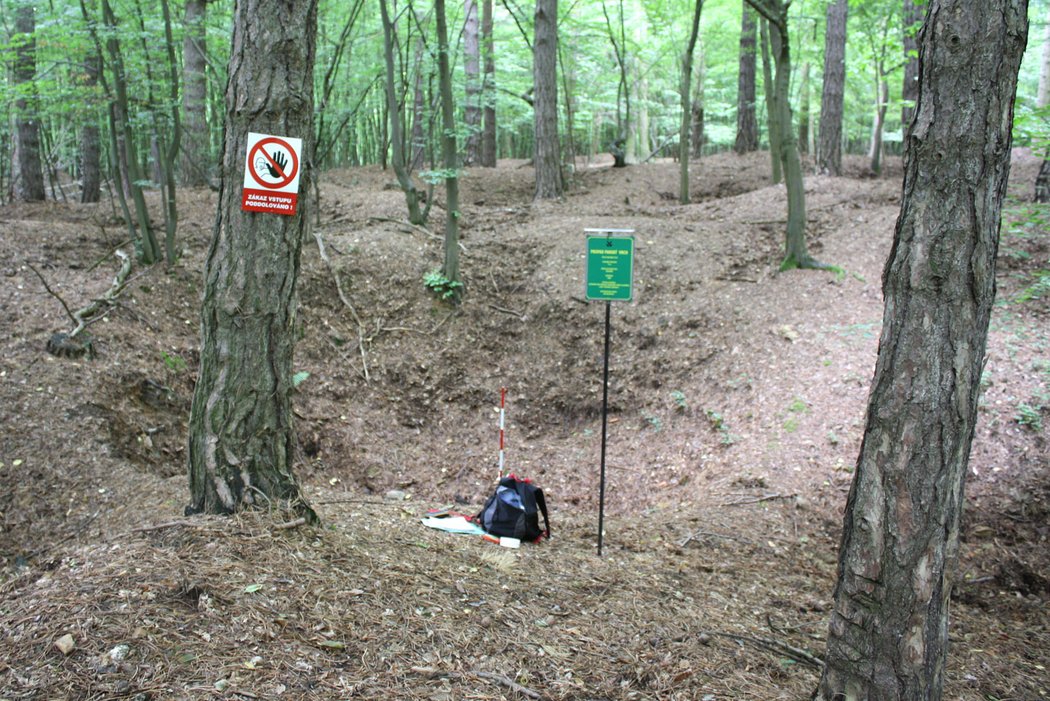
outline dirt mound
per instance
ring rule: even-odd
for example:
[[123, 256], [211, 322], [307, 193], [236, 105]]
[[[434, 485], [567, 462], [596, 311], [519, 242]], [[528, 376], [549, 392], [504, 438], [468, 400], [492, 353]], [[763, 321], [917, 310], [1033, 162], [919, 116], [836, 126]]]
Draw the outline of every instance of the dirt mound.
[[[373, 167], [324, 174], [319, 220], [304, 243], [296, 367], [303, 375], [294, 401], [302, 455], [298, 472], [327, 527], [317, 530], [283, 529], [258, 516], [184, 521], [186, 420], [197, 365], [198, 299], [216, 196], [206, 191], [180, 192], [182, 260], [172, 269], [137, 269], [117, 304], [93, 328], [96, 359], [57, 359], [44, 351], [48, 337], [70, 323], [32, 268], [74, 309], [107, 290], [125, 233], [109, 204], [12, 206], [0, 211], [6, 234], [0, 246], [0, 405], [0, 448], [3, 584], [0, 695], [194, 697], [218, 687], [263, 697], [458, 698], [472, 691], [510, 697], [533, 691], [549, 698], [799, 698], [815, 683], [800, 652], [820, 650], [843, 506], [858, 448], [881, 320], [881, 274], [899, 207], [901, 164], [892, 161], [884, 178], [862, 177], [863, 159], [846, 159], [851, 177], [806, 179], [810, 251], [846, 272], [775, 274], [783, 246], [785, 190], [767, 184], [768, 154], [723, 154], [696, 163], [690, 188], [693, 205], [677, 205], [677, 164], [580, 168], [573, 175], [576, 187], [562, 202], [531, 203], [532, 169], [522, 162], [466, 171], [462, 184], [464, 303], [454, 308], [434, 299], [422, 279], [441, 262], [442, 194], [435, 191], [429, 228], [408, 225], [391, 175]], [[1039, 161], [1019, 153], [1003, 233], [1000, 287], [973, 459], [949, 673], [951, 698], [1045, 697], [1046, 571], [1048, 340], [1040, 271], [1047, 269], [1047, 213], [1024, 198]], [[553, 505], [556, 541], [514, 553], [421, 530], [414, 517], [445, 502], [476, 508], [491, 489], [496, 470], [496, 406], [501, 385], [508, 387], [508, 466], [541, 482]], [[636, 300], [612, 308], [607, 560], [593, 557], [604, 309], [583, 299], [584, 234], [586, 227], [636, 230]], [[68, 631], [79, 648], [66, 658], [51, 643]], [[394, 487], [414, 497], [396, 505], [376, 498]]]

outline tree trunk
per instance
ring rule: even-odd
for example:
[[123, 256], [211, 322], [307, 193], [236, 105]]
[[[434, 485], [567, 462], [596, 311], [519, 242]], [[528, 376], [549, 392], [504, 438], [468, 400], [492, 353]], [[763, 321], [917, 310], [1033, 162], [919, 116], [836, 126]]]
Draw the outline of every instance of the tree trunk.
[[394, 56], [397, 51], [397, 43], [395, 35], [396, 28], [390, 18], [387, 6], [387, 0], [379, 0], [384, 41], [384, 53], [386, 80], [385, 91], [391, 131], [392, 166], [399, 184], [405, 196], [409, 220], [412, 224], [421, 225], [425, 223], [419, 204], [420, 197], [405, 163], [405, 152], [401, 129], [402, 121], [399, 98], [396, 92], [394, 61]]
[[924, 18], [924, 14], [927, 4], [927, 0], [904, 0], [903, 11], [903, 25], [904, 68], [902, 90], [902, 133], [906, 134], [913, 116], [918, 92], [919, 68], [918, 47], [918, 34]]
[[758, 129], [755, 104], [756, 100], [756, 26], [754, 12], [748, 5], [746, 0], [742, 0], [742, 20], [740, 40], [737, 106], [737, 130], [734, 150], [738, 155], [757, 150], [759, 146]]
[[562, 197], [564, 187], [560, 163], [560, 150], [558, 132], [556, 59], [557, 55], [557, 0], [536, 0], [534, 28], [533, 57], [534, 97], [534, 161], [536, 185], [534, 199], [552, 199]]
[[427, 141], [424, 125], [426, 118], [426, 99], [423, 75], [425, 44], [421, 35], [415, 42], [414, 54], [415, 78], [414, 82], [413, 115], [411, 138], [411, 154], [410, 171], [416, 171], [422, 168], [425, 161]]
[[883, 145], [883, 132], [888, 103], [888, 84], [882, 73], [881, 65], [877, 70], [877, 89], [873, 130], [869, 154], [870, 170], [876, 175], [881, 175], [881, 164]]
[[[1050, 105], [1050, 22], [1048, 22], [1045, 29], [1041, 68], [1038, 86], [1036, 108], [1043, 109]], [[1044, 203], [1050, 202], [1050, 153], [1044, 153], [1044, 160], [1037, 175], [1034, 192], [1035, 202]]]
[[15, 7], [14, 35], [12, 43], [16, 46], [12, 78], [17, 91], [14, 106], [13, 154], [11, 179], [13, 199], [23, 201], [43, 201], [46, 197], [42, 166], [39, 118], [39, 102], [35, 85], [36, 63], [35, 12], [33, 3], [23, 2]]
[[817, 170], [823, 174], [837, 176], [842, 174], [841, 161], [845, 74], [845, 51], [847, 28], [848, 0], [837, 0], [827, 7], [826, 22], [824, 68], [824, 80], [822, 92], [820, 127], [820, 137], [817, 155]]
[[208, 185], [208, 170], [211, 163], [209, 131], [206, 116], [207, 85], [206, 80], [207, 57], [206, 50], [206, 10], [208, 0], [186, 0], [184, 13], [182, 120], [184, 131], [181, 147], [180, 170], [180, 182], [186, 186], [195, 187]]
[[825, 667], [816, 698], [820, 700], [940, 700], [948, 645], [948, 608], [957, 562], [964, 479], [975, 425], [989, 318], [992, 311], [1001, 208], [1009, 172], [1013, 103], [1019, 66], [1027, 35], [1027, 0], [930, 0], [927, 25], [920, 42], [920, 84], [915, 116], [908, 139], [901, 210], [883, 280], [885, 302], [882, 337], [869, 401], [865, 432], [846, 507]]
[[789, 82], [791, 70], [787, 4], [779, 0], [772, 0], [771, 14], [776, 18], [776, 22], [769, 22], [770, 40], [775, 65], [774, 102], [779, 145], [779, 156], [783, 166], [783, 172], [788, 201], [787, 224], [785, 235], [785, 257], [780, 267], [781, 271], [797, 268], [821, 268], [826, 267], [809, 256], [806, 245], [805, 234], [806, 221], [804, 183], [800, 156], [792, 123], [789, 95]]
[[[97, 113], [92, 109], [80, 131], [80, 142], [79, 146], [80, 164], [81, 193], [80, 202], [85, 203], [100, 202], [101, 188], [101, 140]], [[84, 73], [84, 87], [91, 91], [98, 85], [99, 73], [99, 58], [97, 52], [90, 49], [82, 62]]]
[[773, 184], [779, 184], [782, 179], [782, 161], [780, 151], [780, 128], [777, 120], [779, 116], [775, 103], [775, 88], [769, 48], [770, 38], [769, 23], [765, 18], [759, 20], [760, 28], [760, 39], [762, 59], [764, 93], [767, 115], [767, 126], [771, 160], [772, 180]]
[[[230, 513], [249, 507], [290, 508], [314, 522], [318, 519], [304, 499], [293, 472], [296, 450], [292, 404], [297, 282], [308, 198], [301, 198], [298, 212], [292, 216], [241, 211], [241, 178], [244, 171], [248, 132], [303, 138], [300, 191], [307, 193], [312, 175], [314, 76], [317, 0], [238, 0], [234, 13], [222, 164], [223, 176], [215, 228], [206, 263], [202, 310], [200, 371], [191, 407], [189, 453], [191, 503], [187, 513]], [[264, 17], [280, 17], [282, 21], [258, 22]]]
[[[439, 60], [439, 79], [442, 116], [442, 152], [444, 161], [446, 194], [446, 225], [444, 243], [444, 262], [442, 270], [443, 275], [449, 283], [458, 283], [460, 279], [459, 268], [459, 240], [458, 219], [460, 215], [458, 185], [459, 165], [457, 159], [457, 146], [450, 66], [449, 61], [448, 38], [444, 0], [435, 0], [435, 13], [439, 44], [438, 48]], [[452, 286], [455, 301], [459, 299], [459, 289]]]
[[117, 20], [109, 0], [102, 0], [101, 6], [104, 25], [107, 31], [105, 43], [113, 79], [113, 89], [110, 106], [110, 117], [116, 162], [115, 177], [120, 177], [126, 194], [130, 195], [134, 206], [134, 220], [127, 221], [130, 230], [137, 237], [136, 246], [139, 258], [145, 264], [150, 265], [160, 259], [160, 248], [153, 230], [141, 183], [144, 179], [142, 167], [139, 161], [129, 110], [128, 88]]
[[706, 60], [706, 53], [700, 37], [700, 48], [697, 56], [698, 62], [692, 104], [692, 127], [691, 150], [693, 159], [701, 159], [703, 152], [703, 148], [706, 143], [705, 131], [706, 127], [705, 118], [706, 94], [705, 90], [707, 69]]
[[691, 100], [693, 55], [699, 34], [699, 29], [703, 0], [695, 0], [691, 27], [686, 50], [683, 56], [680, 90], [681, 108], [682, 112], [679, 139], [679, 203], [684, 204], [690, 204], [689, 162], [692, 151], [690, 145], [693, 116]]
[[481, 101], [482, 89], [480, 65], [481, 61], [478, 7], [477, 0], [465, 0], [465, 20], [463, 32], [465, 88], [466, 94], [464, 120], [467, 134], [465, 148], [464, 165], [474, 165], [479, 163], [482, 121]]
[[482, 26], [483, 78], [482, 94], [483, 110], [483, 126], [481, 144], [480, 165], [484, 167], [497, 167], [497, 136], [494, 51], [493, 32], [493, 0], [482, 0]]
[[809, 153], [810, 129], [810, 64], [807, 60], [802, 66], [800, 82], [800, 103], [799, 132], [798, 141], [801, 153]]

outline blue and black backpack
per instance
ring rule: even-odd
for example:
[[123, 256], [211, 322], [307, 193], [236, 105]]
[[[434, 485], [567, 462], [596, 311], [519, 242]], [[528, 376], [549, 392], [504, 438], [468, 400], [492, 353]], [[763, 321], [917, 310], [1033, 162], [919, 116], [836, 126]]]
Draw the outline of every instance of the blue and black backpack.
[[[489, 497], [481, 511], [472, 519], [491, 535], [516, 538], [523, 541], [538, 541], [543, 537], [550, 538], [550, 530], [548, 513], [543, 491], [526, 479], [521, 479], [512, 474], [501, 478], [495, 493]], [[544, 529], [539, 528], [539, 514], [543, 515]]]

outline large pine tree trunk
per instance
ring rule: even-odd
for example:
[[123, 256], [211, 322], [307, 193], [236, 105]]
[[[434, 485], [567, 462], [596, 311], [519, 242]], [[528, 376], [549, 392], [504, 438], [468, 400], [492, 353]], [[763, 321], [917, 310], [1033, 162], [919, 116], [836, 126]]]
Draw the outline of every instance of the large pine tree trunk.
[[465, 88], [466, 94], [464, 121], [467, 133], [465, 146], [464, 165], [476, 165], [480, 159], [480, 150], [482, 121], [481, 98], [482, 93], [481, 72], [481, 63], [478, 0], [465, 0], [465, 20], [463, 32]]
[[734, 147], [735, 153], [742, 154], [757, 150], [759, 146], [758, 128], [756, 114], [756, 57], [757, 27], [754, 14], [745, 0], [742, 0], [742, 20], [739, 47], [739, 62], [737, 108], [737, 131]]
[[919, 66], [918, 53], [918, 33], [922, 23], [926, 6], [926, 0], [903, 0], [903, 24], [904, 68], [902, 88], [902, 131], [906, 132], [909, 126], [915, 110], [914, 106], [918, 93]]
[[13, 157], [11, 178], [13, 199], [25, 201], [41, 201], [45, 199], [45, 188], [42, 168], [39, 117], [39, 104], [34, 81], [36, 70], [35, 14], [34, 3], [24, 2], [16, 5], [14, 28], [15, 57], [12, 78], [18, 92], [14, 104]]
[[1027, 35], [1027, 0], [931, 0], [920, 48], [920, 84], [915, 116], [907, 144], [901, 211], [883, 280], [885, 303], [882, 337], [870, 396], [864, 437], [846, 508], [825, 668], [817, 696], [821, 701], [939, 700], [941, 696], [948, 642], [948, 608], [957, 561], [964, 478], [976, 419], [987, 332], [995, 291], [995, 265], [1002, 203], [1009, 173], [1011, 126], [1017, 74]]
[[560, 197], [565, 192], [560, 163], [560, 151], [558, 133], [557, 88], [556, 60], [557, 54], [557, 0], [536, 0], [533, 51], [534, 99], [534, 161], [536, 185], [534, 199], [551, 199]]
[[[296, 448], [291, 396], [296, 314], [296, 289], [308, 199], [302, 196], [295, 216], [241, 211], [241, 201], [248, 132], [302, 138], [300, 193], [308, 192], [312, 174], [313, 128], [313, 70], [315, 59], [317, 0], [237, 0], [234, 18], [229, 77], [226, 92], [226, 125], [222, 164], [223, 174], [216, 224], [206, 263], [202, 310], [200, 371], [191, 407], [189, 453], [191, 501], [188, 512], [229, 513], [248, 507], [290, 507], [314, 521], [316, 517], [303, 498], [293, 472]], [[259, 22], [268, 16], [282, 21]]]
[[208, 185], [208, 172], [211, 162], [209, 151], [209, 134], [206, 116], [206, 16], [207, 0], [186, 0], [184, 17], [182, 118], [183, 134], [181, 142], [180, 181], [183, 185], [194, 187]]
[[493, 0], [482, 0], [482, 40], [483, 62], [483, 87], [482, 91], [483, 111], [483, 124], [481, 144], [480, 165], [484, 167], [497, 167], [497, 132], [496, 111], [494, 45], [493, 38]]
[[841, 155], [845, 75], [845, 53], [848, 5], [848, 0], [837, 0], [827, 7], [826, 17], [825, 49], [824, 64], [824, 82], [822, 92], [819, 144], [817, 154], [817, 170], [823, 174], [838, 176], [842, 174]]

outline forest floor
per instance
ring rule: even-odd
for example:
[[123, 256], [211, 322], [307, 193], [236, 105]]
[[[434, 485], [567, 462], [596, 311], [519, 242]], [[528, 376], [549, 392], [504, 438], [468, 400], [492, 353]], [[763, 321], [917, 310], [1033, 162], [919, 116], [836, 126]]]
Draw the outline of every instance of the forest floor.
[[[0, 699], [683, 699], [803, 699], [815, 686], [829, 613], [842, 513], [859, 447], [881, 322], [881, 275], [900, 204], [900, 161], [874, 179], [851, 159], [847, 178], [806, 178], [810, 251], [846, 271], [778, 273], [785, 216], [784, 189], [767, 184], [768, 156], [722, 154], [694, 164], [691, 206], [676, 204], [677, 166], [669, 161], [615, 170], [602, 163], [579, 169], [565, 201], [531, 204], [532, 168], [518, 161], [466, 172], [462, 182], [465, 301], [455, 310], [433, 299], [421, 280], [439, 266], [444, 210], [436, 203], [429, 230], [407, 226], [392, 175], [371, 167], [324, 174], [319, 221], [303, 243], [297, 371], [309, 373], [295, 396], [304, 490], [324, 522], [319, 528], [286, 527], [287, 514], [187, 518], [186, 429], [198, 355], [199, 295], [217, 195], [206, 190], [179, 192], [181, 261], [172, 269], [139, 269], [108, 315], [93, 326], [95, 359], [56, 358], [44, 350], [51, 333], [72, 328], [61, 306], [30, 266], [74, 309], [108, 290], [126, 233], [111, 203], [8, 205], [0, 214]], [[1029, 201], [1038, 160], [1018, 151], [1003, 228], [996, 304], [968, 484], [960, 560], [953, 595], [945, 699], [1050, 699], [1050, 451], [1047, 446], [1050, 417], [1050, 210]], [[472, 514], [493, 488], [497, 467], [497, 407], [501, 386], [507, 386], [507, 467], [540, 483], [552, 508], [553, 540], [515, 550], [423, 528], [420, 516], [447, 503]], [[596, 556], [604, 308], [583, 301], [585, 227], [631, 228], [636, 232], [635, 301], [613, 305], [605, 556]]]

